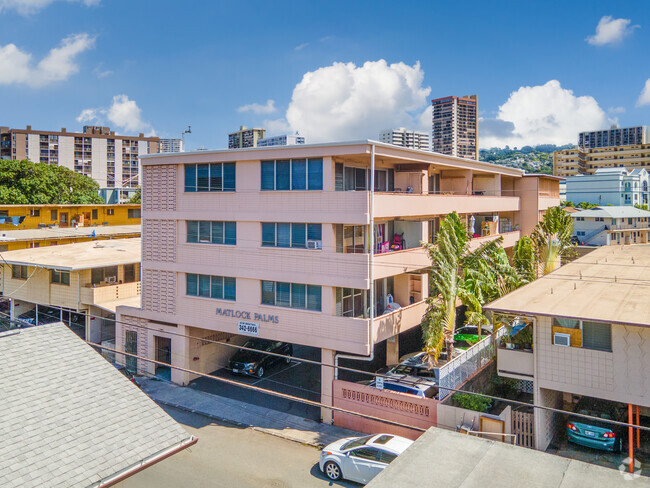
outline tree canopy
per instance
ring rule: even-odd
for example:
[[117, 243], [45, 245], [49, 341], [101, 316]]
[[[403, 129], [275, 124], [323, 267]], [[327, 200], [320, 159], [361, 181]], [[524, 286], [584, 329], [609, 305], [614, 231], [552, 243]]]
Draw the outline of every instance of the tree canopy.
[[0, 204], [85, 204], [104, 203], [98, 192], [99, 186], [95, 181], [84, 175], [75, 172], [65, 167], [28, 161], [0, 160]]

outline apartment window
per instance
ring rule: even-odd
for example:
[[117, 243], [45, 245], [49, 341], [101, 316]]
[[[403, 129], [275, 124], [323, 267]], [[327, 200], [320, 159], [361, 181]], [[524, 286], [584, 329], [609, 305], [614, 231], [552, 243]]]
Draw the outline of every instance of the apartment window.
[[90, 217], [94, 220], [97, 220], [98, 218], [98, 209], [92, 209], [92, 217]]
[[338, 316], [362, 318], [367, 318], [369, 310], [369, 290], [346, 288], [336, 288], [336, 315]]
[[283, 160], [261, 161], [261, 190], [270, 191], [311, 190], [323, 190], [323, 164], [322, 159], [295, 159], [293, 160]]
[[308, 248], [320, 249], [322, 240], [322, 224], [291, 223], [262, 223], [262, 247]]
[[91, 272], [91, 283], [94, 285], [98, 285], [104, 283], [109, 284], [113, 284], [117, 282], [118, 270], [117, 266], [108, 266], [110, 267], [97, 268], [93, 268]]
[[58, 211], [56, 210], [51, 210], [51, 219], [52, 221], [56, 221], [58, 218]]
[[187, 243], [206, 243], [215, 244], [236, 245], [236, 222], [212, 221], [187, 221]]
[[367, 226], [351, 226], [339, 224], [334, 225], [335, 232], [336, 252], [343, 253], [367, 253], [369, 246], [367, 238]]
[[[347, 166], [341, 163], [335, 163], [335, 191], [365, 191], [370, 189], [369, 169]], [[375, 191], [394, 191], [394, 169], [377, 169], [375, 172]]]
[[109, 216], [113, 216], [114, 214], [114, 210], [113, 208], [110, 208], [106, 209], [106, 214]]
[[584, 221], [584, 217], [576, 217], [576, 221]]
[[208, 164], [188, 164], [184, 165], [185, 177], [185, 192], [228, 192], [235, 191], [236, 187], [236, 180], [235, 163], [212, 163]]
[[597, 222], [604, 222], [604, 218], [602, 217], [596, 217], [595, 220]]
[[128, 218], [131, 219], [140, 219], [141, 217], [141, 209], [139, 208], [135, 208], [137, 209], [128, 209]]
[[30, 212], [30, 216], [33, 217], [40, 217], [40, 209], [31, 209]]
[[24, 265], [13, 265], [12, 268], [12, 278], [15, 279], [21, 279], [26, 280], [28, 277], [28, 267]]
[[186, 276], [186, 294], [189, 296], [201, 297], [224, 300], [236, 301], [236, 279], [232, 277], [215, 276], [198, 274], [188, 274]]
[[[586, 321], [572, 319], [553, 317], [553, 328], [559, 327], [564, 329], [568, 329], [579, 330], [581, 346], [575, 345], [572, 333], [571, 345], [574, 347], [581, 347], [585, 349], [612, 352], [611, 331], [611, 324], [607, 323]], [[561, 330], [554, 332], [564, 332]], [[567, 333], [572, 331], [566, 330]]]
[[610, 352], [612, 351], [611, 336], [611, 324], [605, 323], [585, 321], [581, 321], [583, 335], [582, 336], [582, 347], [588, 349]]
[[262, 300], [262, 304], [298, 309], [302, 309], [314, 311], [321, 311], [321, 286], [292, 283], [267, 281], [261, 281]]
[[8, 211], [6, 210], [0, 210], [0, 217], [8, 217], [9, 215]]
[[576, 231], [576, 235], [579, 236], [585, 236], [585, 232], [583, 231]]
[[126, 264], [128, 265], [124, 265], [124, 283], [129, 283], [138, 281], [140, 280], [136, 280], [136, 265], [134, 264]]
[[51, 270], [51, 283], [65, 285], [70, 286], [70, 273], [65, 271]]

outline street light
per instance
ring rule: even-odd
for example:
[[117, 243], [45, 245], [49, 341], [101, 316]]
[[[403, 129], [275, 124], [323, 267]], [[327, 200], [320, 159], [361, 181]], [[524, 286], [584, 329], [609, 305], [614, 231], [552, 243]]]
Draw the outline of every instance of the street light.
[[190, 134], [191, 132], [191, 127], [189, 124], [188, 127], [182, 134], [182, 152], [185, 152], [185, 134]]

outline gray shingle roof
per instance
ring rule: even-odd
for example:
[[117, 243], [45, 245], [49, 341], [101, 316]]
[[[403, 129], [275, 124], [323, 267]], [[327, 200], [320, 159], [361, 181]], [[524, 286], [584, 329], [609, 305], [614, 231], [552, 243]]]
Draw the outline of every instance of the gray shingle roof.
[[136, 465], [145, 459], [189, 440], [191, 436], [149, 398], [101, 356], [60, 322], [27, 329], [0, 333], [0, 487], [87, 487]]

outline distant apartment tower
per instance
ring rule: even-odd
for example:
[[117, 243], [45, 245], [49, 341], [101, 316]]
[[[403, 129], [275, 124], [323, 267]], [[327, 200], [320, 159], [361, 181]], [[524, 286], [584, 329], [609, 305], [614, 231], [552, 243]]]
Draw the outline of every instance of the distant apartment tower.
[[177, 153], [184, 152], [183, 140], [176, 138], [160, 138], [160, 153]]
[[396, 129], [389, 129], [383, 130], [380, 134], [380, 142], [411, 148], [423, 150], [430, 150], [428, 133], [419, 131], [411, 131], [401, 127]]
[[478, 99], [476, 95], [461, 97], [451, 96], [432, 100], [432, 150], [439, 153], [464, 158], [478, 160], [479, 155], [478, 146]]
[[582, 174], [593, 174], [600, 168], [624, 168], [630, 171], [643, 168], [650, 171], [650, 130], [646, 125], [627, 128], [614, 128], [607, 130], [578, 133], [578, 147], [554, 152], [554, 175], [564, 177]]
[[257, 147], [279, 146], [294, 145], [305, 144], [305, 138], [296, 133], [297, 134], [288, 134], [270, 137], [259, 139], [257, 143]]
[[607, 130], [580, 132], [579, 136], [578, 147], [585, 149], [600, 148], [607, 147], [620, 146], [637, 145], [650, 143], [650, 132], [648, 126], [638, 126], [625, 128], [613, 127]]
[[264, 138], [266, 134], [266, 130], [261, 128], [253, 128], [249, 129], [245, 126], [240, 126], [240, 130], [229, 134], [228, 139], [228, 148], [231, 149], [244, 148], [257, 147], [259, 140]]
[[62, 166], [90, 177], [96, 181], [100, 187], [110, 189], [135, 188], [140, 185], [140, 176], [139, 155], [159, 153], [160, 143], [159, 137], [146, 137], [141, 133], [137, 136], [116, 135], [109, 127], [95, 126], [84, 126], [82, 133], [69, 132], [64, 128], [59, 131], [34, 131], [29, 124], [25, 129], [14, 129], [7, 127], [0, 127], [0, 159], [29, 160], [36, 163], [45, 163]]

